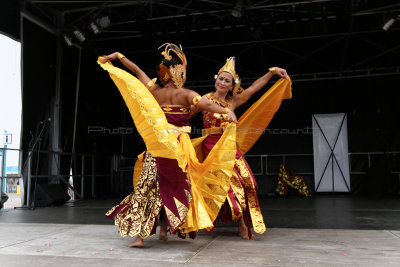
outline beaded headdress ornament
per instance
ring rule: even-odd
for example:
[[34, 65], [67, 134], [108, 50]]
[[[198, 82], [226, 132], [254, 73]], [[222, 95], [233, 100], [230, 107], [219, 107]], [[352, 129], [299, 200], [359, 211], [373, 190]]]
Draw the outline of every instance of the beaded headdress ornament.
[[174, 83], [177, 88], [181, 88], [186, 80], [186, 70], [187, 62], [186, 57], [182, 50], [182, 48], [175, 45], [171, 43], [166, 43], [159, 47], [158, 50], [165, 45], [165, 49], [161, 53], [166, 60], [172, 60], [173, 57], [179, 60], [182, 64], [171, 65], [168, 69], [164, 64], [160, 64], [160, 70], [157, 72], [163, 84], [167, 83], [168, 81], [172, 79]]

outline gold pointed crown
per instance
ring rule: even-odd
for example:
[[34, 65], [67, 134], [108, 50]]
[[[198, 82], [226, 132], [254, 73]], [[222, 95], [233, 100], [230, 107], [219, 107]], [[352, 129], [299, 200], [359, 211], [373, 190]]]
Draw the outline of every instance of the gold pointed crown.
[[170, 61], [174, 57], [182, 62], [181, 64], [177, 64], [173, 67], [172, 65], [168, 68], [162, 64], [160, 66], [159, 77], [160, 75], [161, 80], [164, 84], [168, 82], [171, 78], [173, 80], [175, 85], [179, 88], [182, 87], [186, 79], [186, 70], [187, 62], [186, 57], [181, 48], [174, 44], [170, 43], [166, 43], [159, 47], [159, 49], [165, 45], [164, 51], [161, 53], [166, 60]]
[[239, 75], [236, 73], [235, 68], [235, 57], [229, 57], [226, 61], [225, 65], [219, 70], [218, 75], [222, 72], [227, 72], [231, 74], [233, 78], [233, 80], [235, 84], [233, 91], [233, 95], [241, 94], [240, 93], [244, 90], [242, 89], [244, 88], [240, 87], [241, 81]]

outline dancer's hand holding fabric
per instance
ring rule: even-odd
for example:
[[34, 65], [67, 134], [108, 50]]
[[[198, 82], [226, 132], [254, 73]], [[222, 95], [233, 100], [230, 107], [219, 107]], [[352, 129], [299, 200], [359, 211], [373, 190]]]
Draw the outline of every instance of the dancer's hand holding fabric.
[[[237, 118], [236, 116], [234, 112], [235, 111], [229, 110], [229, 112], [227, 114], [227, 118], [229, 122], [239, 123], [238, 122]], [[190, 113], [190, 117], [193, 117], [196, 113], [201, 111], [202, 110], [198, 107], [194, 105], [191, 105]]]
[[155, 81], [151, 80], [148, 76], [140, 67], [130, 60], [123, 55], [122, 53], [118, 52], [114, 52], [114, 53], [100, 57], [99, 60], [100, 63], [106, 63], [106, 62], [114, 60], [118, 58], [123, 65], [136, 75], [136, 76], [140, 81], [142, 83], [149, 89], [149, 91], [153, 93], [155, 90], [160, 88], [156, 83], [155, 85]]
[[269, 69], [273, 74], [276, 74], [283, 78], [287, 80], [289, 80], [289, 77], [287, 73], [286, 69], [285, 69], [278, 67], [273, 67]]
[[238, 122], [237, 118], [235, 114], [231, 109], [228, 113], [228, 121], [231, 122], [238, 123]]
[[124, 55], [118, 52], [114, 52], [114, 53], [107, 55], [102, 56], [99, 60], [101, 63], [104, 63], [108, 61], [115, 60], [117, 58], [121, 59], [125, 57]]

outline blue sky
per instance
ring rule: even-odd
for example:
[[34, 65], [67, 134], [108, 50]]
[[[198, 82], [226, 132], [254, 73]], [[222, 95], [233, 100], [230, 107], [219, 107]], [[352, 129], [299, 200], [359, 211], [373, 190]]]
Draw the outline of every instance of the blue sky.
[[[19, 148], [20, 144], [21, 111], [21, 74], [20, 57], [21, 47], [20, 43], [1, 34], [0, 35], [0, 50], [2, 54], [0, 62], [0, 138], [0, 147], [3, 147], [3, 138], [4, 130], [12, 134], [12, 145], [8, 145], [8, 148]], [[7, 156], [7, 166], [14, 166], [18, 165], [18, 153], [14, 152], [9, 152]]]

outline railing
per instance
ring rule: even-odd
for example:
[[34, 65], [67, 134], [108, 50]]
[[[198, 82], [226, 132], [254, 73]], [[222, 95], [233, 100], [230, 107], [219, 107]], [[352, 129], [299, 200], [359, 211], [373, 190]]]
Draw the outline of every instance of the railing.
[[[7, 185], [6, 187], [7, 189], [6, 188], [6, 193], [17, 193], [17, 185]], [[14, 178], [16, 178], [15, 176]]]
[[[113, 189], [113, 165], [113, 158], [106, 157], [90, 154], [74, 153], [47, 151], [32, 151], [28, 153], [27, 162], [27, 193], [26, 191], [28, 207], [31, 202], [31, 197], [32, 179], [51, 178], [57, 178], [63, 182], [81, 199], [85, 199], [85, 179], [89, 177], [91, 180], [91, 197], [96, 197], [95, 187], [96, 183], [96, 177], [110, 177], [110, 185]], [[72, 157], [76, 167], [80, 161], [80, 173], [78, 173], [76, 169], [73, 174], [32, 174], [33, 153], [47, 154], [52, 157], [55, 155]], [[310, 154], [275, 154], [253, 155], [246, 155], [245, 158], [251, 163], [255, 163], [254, 158], [259, 160], [258, 167], [253, 169], [255, 175], [278, 175], [278, 172], [273, 172], [269, 171], [269, 162], [275, 158], [281, 158], [281, 163], [286, 164], [290, 158], [299, 158], [303, 157], [310, 158], [309, 161], [310, 166], [313, 166], [313, 154], [309, 153]], [[362, 175], [368, 173], [365, 171], [355, 171], [351, 170], [351, 158], [354, 156], [366, 156], [366, 162], [369, 169], [372, 165], [372, 157], [385, 155], [400, 156], [400, 152], [364, 152], [348, 153], [349, 159], [350, 175]], [[2, 164], [0, 180], [0, 189], [2, 188], [3, 178], [10, 179], [21, 178], [21, 172], [24, 167], [21, 163], [22, 159], [22, 150], [18, 149], [0, 148], [3, 152], [6, 150], [18, 151], [20, 154], [20, 165], [18, 176], [8, 177], [2, 175], [6, 164]], [[110, 173], [96, 173], [96, 161], [101, 160], [99, 159], [110, 161]], [[80, 193], [73, 186], [71, 186], [66, 178], [72, 177], [76, 178], [80, 178]], [[126, 167], [127, 166], [118, 167], [117, 172], [133, 171], [133, 165]], [[313, 169], [312, 171], [296, 172], [297, 175], [314, 175]], [[87, 174], [85, 172], [88, 163], [91, 165], [91, 173]], [[392, 170], [392, 173], [398, 174], [400, 180], [400, 170]], [[126, 157], [123, 159], [131, 159], [135, 159]], [[68, 171], [70, 171], [69, 166], [67, 167]], [[59, 157], [59, 162], [61, 161]]]
[[[22, 150], [18, 149], [0, 148], [1, 151], [10, 150], [19, 151], [20, 155], [19, 171], [18, 176], [11, 177], [2, 175], [6, 164], [3, 159], [4, 164], [2, 164], [0, 180], [0, 189], [2, 189], [3, 178], [8, 179], [22, 178], [21, 172], [27, 167], [27, 183], [26, 202], [29, 207], [31, 203], [31, 197], [32, 181], [33, 179], [56, 178], [61, 181], [77, 195], [79, 199], [85, 199], [85, 179], [89, 177], [91, 180], [91, 196], [96, 198], [95, 186], [97, 177], [110, 177], [110, 182], [112, 187], [113, 178], [112, 180], [113, 173], [111, 168], [112, 164], [112, 158], [89, 154], [48, 151], [32, 151], [28, 152], [26, 164], [22, 164]], [[72, 156], [75, 166], [77, 166], [78, 159], [80, 163], [80, 171], [76, 170], [72, 174], [64, 174], [60, 173], [61, 170], [60, 165], [61, 159], [60, 157], [56, 163], [58, 166], [57, 174], [52, 173], [42, 174], [37, 174], [38, 162], [36, 162], [36, 169], [34, 174], [32, 171], [34, 155], [38, 156], [40, 154], [46, 154], [53, 158], [55, 155], [62, 156], [68, 156], [70, 160]], [[110, 166], [108, 169], [111, 173], [96, 173], [96, 165], [99, 158], [110, 162]], [[80, 183], [81, 187], [79, 192], [69, 183], [68, 178], [72, 177], [81, 179]], [[85, 171], [87, 164], [91, 164], [91, 173], [86, 174]], [[68, 173], [71, 166], [67, 166]], [[49, 167], [49, 172], [52, 172]]]
[[[91, 154], [73, 153], [64, 152], [46, 151], [36, 151], [34, 152], [28, 152], [28, 162], [27, 169], [28, 167], [27, 180], [28, 183], [27, 188], [27, 203], [30, 203], [31, 195], [32, 178], [56, 178], [65, 183], [67, 187], [71, 189], [77, 195], [79, 199], [85, 199], [85, 179], [90, 176], [91, 180], [91, 197], [95, 198], [96, 196], [95, 188], [96, 182], [96, 177], [110, 177], [110, 182], [112, 186], [112, 160], [108, 157], [100, 156]], [[32, 174], [32, 159], [33, 161], [32, 153], [36, 153], [49, 154], [52, 156], [56, 155], [73, 157], [74, 164], [72, 167], [76, 166], [79, 161], [81, 163], [80, 174], [76, 171], [71, 174], [46, 174], [38, 175]], [[110, 161], [110, 173], [101, 173], [103, 174], [96, 173], [96, 160], [103, 159]], [[80, 178], [81, 180], [80, 193], [64, 178], [69, 178], [71, 177], [76, 178]], [[91, 166], [91, 173], [85, 175], [85, 169], [88, 159]], [[70, 166], [67, 166], [70, 172]], [[60, 166], [58, 166], [60, 171]]]
[[[286, 164], [289, 158], [310, 157], [310, 161], [313, 165], [313, 156], [312, 152], [307, 154], [275, 154], [253, 155], [245, 155], [245, 157], [250, 163], [254, 157], [259, 159], [260, 171], [254, 171], [254, 175], [278, 175], [278, 172], [270, 172], [268, 169], [269, 161], [274, 158], [281, 158], [281, 163]], [[367, 174], [366, 171], [352, 171], [351, 160], [352, 156], [362, 155], [366, 155], [367, 167], [371, 169], [372, 163], [372, 156], [376, 156], [389, 155], [393, 156], [400, 155], [400, 152], [395, 151], [393, 152], [354, 152], [348, 153], [349, 161], [350, 175], [358, 175]], [[313, 170], [308, 172], [296, 172], [297, 175], [314, 175]], [[398, 174], [400, 180], [400, 170], [392, 170], [392, 173]], [[400, 163], [400, 156], [399, 160]]]

